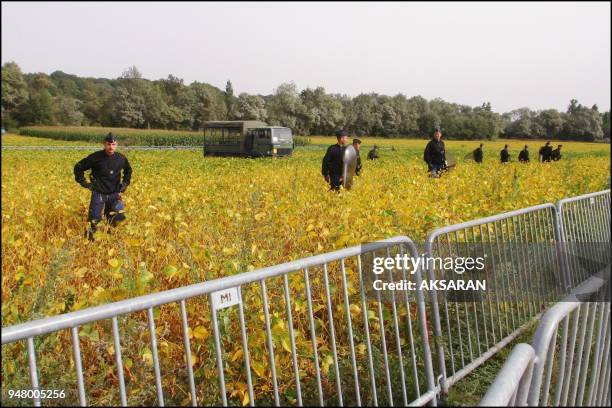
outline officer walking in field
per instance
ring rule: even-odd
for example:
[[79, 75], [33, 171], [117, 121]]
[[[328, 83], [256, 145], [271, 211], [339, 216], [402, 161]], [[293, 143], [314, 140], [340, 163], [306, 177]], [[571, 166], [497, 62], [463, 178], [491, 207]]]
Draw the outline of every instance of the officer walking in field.
[[446, 153], [444, 143], [441, 139], [442, 135], [440, 130], [437, 126], [432, 139], [430, 140], [426, 146], [424, 153], [424, 160], [428, 165], [428, 169], [431, 173], [431, 177], [438, 178], [439, 176], [439, 172], [445, 169], [447, 164], [446, 159]]
[[519, 154], [518, 158], [519, 162], [523, 163], [527, 163], [530, 161], [528, 147], [526, 144]]
[[[121, 221], [125, 220], [125, 216], [121, 211], [124, 207], [120, 194], [124, 192], [131, 181], [132, 169], [126, 157], [115, 151], [117, 144], [117, 138], [111, 132], [103, 139], [104, 149], [91, 154], [77, 163], [74, 168], [75, 181], [92, 192], [89, 208], [88, 217], [89, 227], [87, 231], [88, 240], [92, 241], [97, 228], [97, 224], [101, 221], [103, 212], [106, 221], [114, 227]], [[86, 180], [84, 172], [91, 169], [90, 182]], [[123, 169], [123, 181], [120, 177]]]
[[545, 145], [540, 148], [539, 153], [540, 162], [550, 162], [552, 157], [552, 154], [553, 150], [551, 145], [550, 147], [550, 141], [547, 141]]
[[362, 165], [360, 156], [360, 152], [361, 140], [357, 138], [354, 138], [352, 142], [353, 146], [355, 149], [357, 153], [355, 175], [359, 176], [362, 168]]
[[482, 163], [483, 159], [483, 149], [481, 148], [485, 145], [482, 143], [480, 143], [479, 147], [475, 149], [473, 153], [474, 159], [476, 163]]
[[370, 160], [374, 160], [379, 158], [378, 147], [377, 145], [374, 145], [372, 149], [368, 152], [367, 159]]
[[555, 161], [559, 161], [561, 158], [561, 149], [562, 145], [558, 145], [556, 149], [554, 149], [551, 155], [552, 160]]
[[342, 183], [343, 171], [343, 158], [344, 152], [348, 138], [348, 132], [344, 130], [336, 132], [337, 143], [328, 148], [322, 162], [322, 174], [326, 181], [330, 184], [331, 190], [338, 191]]
[[500, 157], [501, 163], [505, 164], [509, 162], [510, 160], [510, 155], [508, 149], [509, 146], [506, 144], [500, 153]]

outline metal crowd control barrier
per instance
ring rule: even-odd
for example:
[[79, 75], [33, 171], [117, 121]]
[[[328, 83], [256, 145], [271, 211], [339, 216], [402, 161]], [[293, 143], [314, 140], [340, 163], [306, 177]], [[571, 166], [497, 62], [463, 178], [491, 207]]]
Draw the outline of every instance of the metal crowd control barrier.
[[[4, 328], [2, 332], [3, 355], [9, 343], [26, 341], [30, 381], [24, 388], [39, 389], [59, 388], [59, 384], [38, 368], [48, 368], [50, 357], [39, 350], [43, 347], [58, 359], [57, 343], [68, 340], [63, 331], [70, 330], [73, 352], [72, 368], [66, 370], [66, 386], [77, 387], [79, 404], [100, 403], [100, 389], [118, 389], [114, 396], [106, 394], [105, 404], [206, 404], [315, 405], [381, 405], [436, 404], [436, 391], [422, 293], [416, 290], [414, 301], [405, 291], [385, 302], [366, 294], [362, 277], [362, 257], [367, 254], [402, 253], [418, 256], [414, 245], [408, 237], [396, 237], [363, 246], [357, 246], [245, 273]], [[170, 395], [163, 390], [178, 381], [185, 383], [185, 390]], [[156, 392], [135, 380], [141, 375], [144, 383], [155, 384]], [[422, 278], [418, 269], [412, 278], [418, 282]], [[92, 381], [96, 382], [97, 390], [86, 390]], [[208, 295], [209, 302], [201, 302], [202, 295]], [[34, 405], [40, 405], [40, 398], [34, 398]], [[26, 349], [21, 348], [21, 354], [25, 360]], [[420, 327], [413, 331], [413, 323]]]
[[[570, 296], [550, 309], [543, 318], [536, 332], [533, 344], [536, 355], [533, 378], [529, 393], [528, 404], [533, 405], [560, 405], [581, 406], [602, 405], [609, 400], [610, 385], [610, 361], [609, 357], [610, 347], [610, 303], [608, 282], [610, 275], [609, 265], [606, 270], [590, 278], [572, 292]], [[559, 349], [559, 358], [555, 360], [555, 353]], [[562, 322], [562, 334], [558, 336]]]
[[532, 377], [535, 358], [535, 352], [531, 345], [525, 343], [521, 343], [515, 346], [503, 367], [479, 404], [481, 406], [525, 406]]
[[519, 406], [527, 404], [531, 406], [610, 406], [610, 307], [609, 288], [610, 269], [609, 265], [604, 270], [589, 278], [562, 301], [556, 304], [543, 316], [536, 332], [532, 347], [526, 344], [517, 345], [480, 403], [481, 406]]
[[562, 261], [566, 264], [568, 289], [573, 288], [611, 262], [611, 254], [609, 249], [610, 241], [610, 190], [593, 193], [560, 200], [557, 205], [557, 209], [559, 216], [559, 230], [563, 237], [563, 254]]
[[[448, 388], [483, 363], [523, 331], [529, 322], [539, 317], [542, 310], [551, 302], [559, 300], [565, 294], [562, 280], [563, 274], [557, 258], [556, 213], [553, 204], [544, 204], [437, 229], [429, 234], [426, 243], [426, 250], [430, 257], [481, 257], [486, 259], [484, 268], [476, 275], [470, 271], [469, 278], [479, 277], [487, 282], [487, 289], [461, 298], [444, 290], [431, 292], [433, 327], [439, 373], [443, 376], [440, 385], [443, 395], [448, 394]], [[446, 271], [438, 265], [428, 265], [429, 279], [457, 279], [455, 271]]]

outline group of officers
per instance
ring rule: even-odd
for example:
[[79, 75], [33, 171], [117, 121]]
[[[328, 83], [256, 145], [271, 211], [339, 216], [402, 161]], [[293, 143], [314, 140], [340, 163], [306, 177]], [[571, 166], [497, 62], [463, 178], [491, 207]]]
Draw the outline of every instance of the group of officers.
[[[561, 149], [563, 145], [559, 144], [556, 149], [552, 148], [550, 141], [547, 141], [546, 144], [539, 149], [539, 161], [542, 162], [559, 161], [561, 158]], [[483, 142], [480, 146], [473, 151], [473, 158], [476, 163], [482, 163], [484, 154], [483, 153]], [[508, 148], [509, 146], [506, 144], [500, 153], [500, 160], [503, 164], [510, 162], [511, 158]], [[527, 144], [520, 152], [518, 158], [519, 162], [526, 163], [530, 161], [528, 146]]]
[[[322, 162], [322, 175], [330, 185], [331, 189], [337, 191], [343, 183], [344, 155], [348, 140], [349, 133], [343, 130], [336, 132], [337, 143], [328, 148]], [[427, 164], [431, 177], [440, 177], [440, 173], [446, 170], [450, 167], [447, 160], [444, 142], [441, 140], [442, 134], [440, 129], [436, 128], [432, 138], [425, 147], [423, 159]], [[561, 159], [561, 144], [554, 151], [548, 140], [539, 150], [539, 162], [557, 161]], [[362, 168], [361, 159], [359, 153], [361, 145], [361, 140], [354, 138], [352, 144], [357, 154], [355, 175], [359, 176]], [[484, 158], [483, 143], [471, 153], [476, 163], [482, 163]], [[500, 153], [500, 163], [507, 164], [512, 160], [507, 143]], [[530, 161], [528, 146], [526, 144], [517, 157], [519, 162], [526, 163]], [[375, 144], [367, 156], [370, 161], [379, 158], [378, 148]]]

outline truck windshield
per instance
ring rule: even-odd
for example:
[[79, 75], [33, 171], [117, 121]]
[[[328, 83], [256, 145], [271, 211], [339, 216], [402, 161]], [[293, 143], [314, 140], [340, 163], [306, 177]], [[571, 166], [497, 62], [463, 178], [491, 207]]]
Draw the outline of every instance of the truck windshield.
[[291, 140], [292, 138], [292, 134], [291, 129], [287, 128], [277, 128], [273, 129], [273, 136], [277, 136], [279, 140]]

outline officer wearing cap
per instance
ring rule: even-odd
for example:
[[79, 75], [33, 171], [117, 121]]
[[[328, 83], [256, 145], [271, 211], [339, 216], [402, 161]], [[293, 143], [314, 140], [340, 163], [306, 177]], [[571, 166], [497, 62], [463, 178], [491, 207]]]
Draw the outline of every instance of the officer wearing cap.
[[[120, 194], [125, 191], [131, 181], [132, 169], [126, 157], [115, 150], [117, 146], [117, 137], [110, 132], [103, 140], [104, 149], [91, 154], [77, 163], [74, 168], [75, 181], [92, 192], [89, 208], [88, 217], [89, 227], [87, 231], [87, 237], [91, 242], [97, 229], [97, 224], [101, 221], [103, 212], [107, 222], [114, 227], [121, 221], [125, 220], [125, 215], [120, 212], [124, 207]], [[84, 174], [86, 170], [91, 170], [90, 181], [87, 181]], [[123, 171], [123, 180], [120, 172]]]
[[362, 143], [360, 139], [356, 138], [352, 141], [353, 146], [355, 149], [357, 153], [356, 167], [355, 171], [355, 175], [359, 176], [362, 168], [361, 158], [359, 153], [361, 144]]
[[331, 190], [338, 191], [342, 183], [343, 169], [343, 158], [344, 152], [348, 138], [348, 132], [344, 130], [340, 130], [336, 132], [337, 143], [329, 147], [328, 148], [322, 162], [322, 174], [326, 181], [330, 184]]

